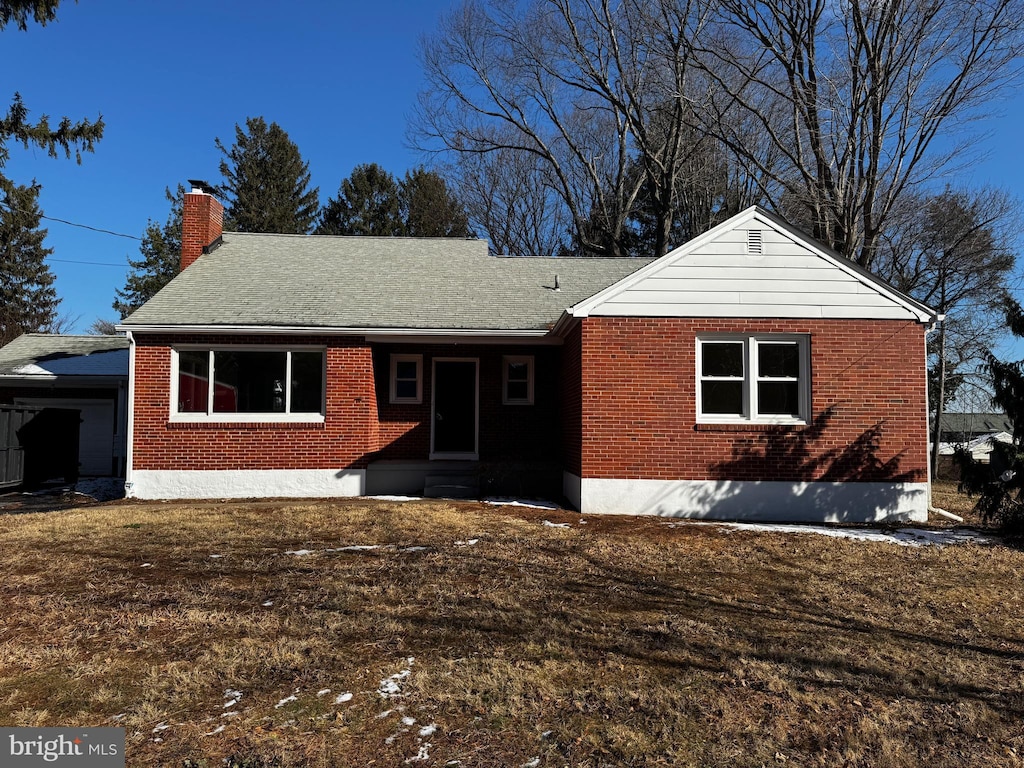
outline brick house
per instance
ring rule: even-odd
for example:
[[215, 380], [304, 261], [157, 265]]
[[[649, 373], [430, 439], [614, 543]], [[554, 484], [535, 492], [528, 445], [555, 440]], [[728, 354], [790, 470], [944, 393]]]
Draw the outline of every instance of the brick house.
[[184, 199], [182, 273], [122, 324], [131, 341], [128, 495], [146, 498], [357, 495], [387, 493], [560, 493], [581, 511], [717, 518], [852, 521], [926, 518], [928, 501], [925, 335], [936, 314], [814, 242], [772, 214], [753, 207], [659, 259], [517, 259], [490, 256], [485, 241], [221, 233], [221, 205], [199, 183]]

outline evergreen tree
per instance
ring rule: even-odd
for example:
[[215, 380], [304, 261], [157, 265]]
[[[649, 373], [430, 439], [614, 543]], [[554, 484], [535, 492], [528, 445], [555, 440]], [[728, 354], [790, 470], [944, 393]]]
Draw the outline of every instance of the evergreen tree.
[[392, 175], [375, 163], [357, 165], [348, 178], [341, 182], [337, 197], [329, 198], [321, 214], [315, 234], [379, 236], [402, 236], [406, 230], [402, 219], [399, 186]]
[[444, 179], [436, 172], [421, 167], [406, 173], [399, 190], [400, 209], [406, 235], [413, 237], [469, 237], [470, 231], [466, 209], [456, 197], [450, 192]]
[[53, 252], [43, 244], [48, 230], [40, 228], [42, 213], [38, 206], [39, 185], [23, 186], [4, 183], [2, 202], [0, 206], [0, 347], [27, 332], [39, 332], [51, 326], [57, 318], [58, 299], [53, 285], [54, 277], [44, 259]]
[[[30, 122], [28, 118], [29, 112], [19, 94], [15, 93], [10, 107], [6, 115], [0, 115], [0, 170], [4, 167], [11, 154], [6, 143], [11, 140], [26, 147], [33, 146], [43, 148], [52, 158], [62, 153], [69, 158], [74, 154], [76, 161], [81, 162], [81, 151], [93, 151], [95, 143], [102, 138], [104, 124], [101, 117], [94, 122], [86, 120], [75, 122], [64, 116], [56, 128], [51, 127], [45, 115], [36, 122]], [[43, 26], [56, 19], [56, 11], [60, 0], [0, 0], [0, 31], [12, 22], [18, 30], [26, 31], [30, 19]], [[0, 183], [5, 178], [0, 174]]]
[[303, 162], [297, 146], [289, 139], [288, 134], [275, 123], [267, 124], [263, 117], [246, 118], [245, 129], [235, 124], [236, 141], [228, 150], [218, 137], [214, 142], [225, 158], [219, 164], [224, 181], [218, 191], [226, 201], [225, 229], [244, 232], [304, 234], [309, 232], [316, 219], [319, 208], [318, 188], [309, 188], [310, 176], [307, 163]]
[[[1013, 425], [1013, 440], [1012, 444], [994, 443], [988, 464], [980, 464], [965, 450], [958, 450], [956, 457], [961, 469], [961, 489], [972, 495], [981, 494], [976, 507], [985, 522], [997, 523], [1010, 532], [1019, 533], [1024, 532], [1024, 435], [1024, 361], [1003, 361], [989, 351], [985, 366], [992, 379], [993, 391], [992, 403], [1003, 410]], [[1024, 309], [1007, 294], [1004, 303], [1008, 328], [1014, 336], [1024, 339]]]
[[132, 272], [127, 276], [125, 288], [117, 291], [117, 298], [112, 305], [123, 319], [147, 301], [168, 283], [179, 272], [181, 248], [183, 199], [186, 189], [179, 184], [174, 194], [167, 187], [164, 194], [172, 206], [166, 222], [162, 225], [152, 220], [148, 222], [140, 247], [141, 259], [128, 259]]

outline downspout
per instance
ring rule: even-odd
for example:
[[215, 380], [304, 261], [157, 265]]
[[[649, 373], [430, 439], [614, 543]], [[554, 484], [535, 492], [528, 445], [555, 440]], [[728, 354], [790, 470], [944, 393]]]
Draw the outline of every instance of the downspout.
[[134, 497], [133, 486], [133, 459], [134, 425], [135, 377], [135, 366], [136, 344], [131, 330], [125, 332], [129, 342], [128, 398], [127, 409], [127, 434], [125, 480], [125, 497], [130, 498]]

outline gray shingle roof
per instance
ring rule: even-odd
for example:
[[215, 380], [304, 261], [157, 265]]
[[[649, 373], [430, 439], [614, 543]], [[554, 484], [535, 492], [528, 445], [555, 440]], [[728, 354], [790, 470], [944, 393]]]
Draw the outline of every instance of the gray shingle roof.
[[[123, 325], [244, 325], [346, 328], [489, 330], [543, 330], [552, 326], [566, 308], [592, 295], [650, 262], [645, 259], [560, 258], [556, 259], [491, 257], [482, 240], [314, 236], [224, 233], [222, 245], [197, 260], [153, 298], [124, 321]], [[561, 290], [553, 290], [557, 273]]]
[[128, 340], [125, 336], [67, 335], [30, 333], [22, 335], [0, 349], [0, 375], [74, 375], [97, 376], [128, 376]]

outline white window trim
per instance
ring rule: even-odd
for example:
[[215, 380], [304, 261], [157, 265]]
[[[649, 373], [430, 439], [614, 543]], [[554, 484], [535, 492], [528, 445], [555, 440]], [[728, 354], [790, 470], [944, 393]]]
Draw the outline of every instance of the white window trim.
[[[169, 421], [179, 423], [303, 423], [316, 424], [325, 422], [326, 402], [326, 347], [311, 345], [268, 346], [258, 345], [214, 345], [189, 344], [175, 346], [171, 348]], [[322, 352], [324, 363], [322, 372], [323, 392], [320, 413], [290, 413], [291, 401], [291, 354], [286, 355], [286, 413], [216, 413], [212, 411], [215, 375], [209, 376], [208, 407], [207, 413], [177, 412], [179, 371], [178, 352], [208, 352], [210, 356], [209, 367], [213, 370], [212, 356], [214, 352], [239, 351], [270, 352]]]
[[[502, 405], [534, 405], [534, 356], [528, 355], [511, 356], [505, 355], [502, 359]], [[509, 371], [510, 364], [525, 364], [527, 368], [527, 398], [512, 398], [508, 397]]]
[[[714, 424], [759, 424], [806, 425], [809, 420], [811, 397], [811, 376], [809, 336], [800, 334], [712, 334], [698, 336], [696, 340], [695, 392], [697, 423]], [[740, 415], [718, 414], [705, 414], [701, 411], [702, 403], [702, 344], [716, 342], [742, 342], [744, 355], [743, 396], [744, 413]], [[759, 343], [797, 343], [800, 369], [798, 383], [799, 413], [797, 417], [757, 413], [757, 381], [791, 381], [792, 379], [766, 379], [757, 377], [757, 350]]]
[[[423, 354], [398, 354], [394, 353], [390, 355], [389, 404], [422, 404], [423, 377]], [[416, 397], [398, 397], [397, 392], [397, 370], [399, 362], [416, 362]]]

